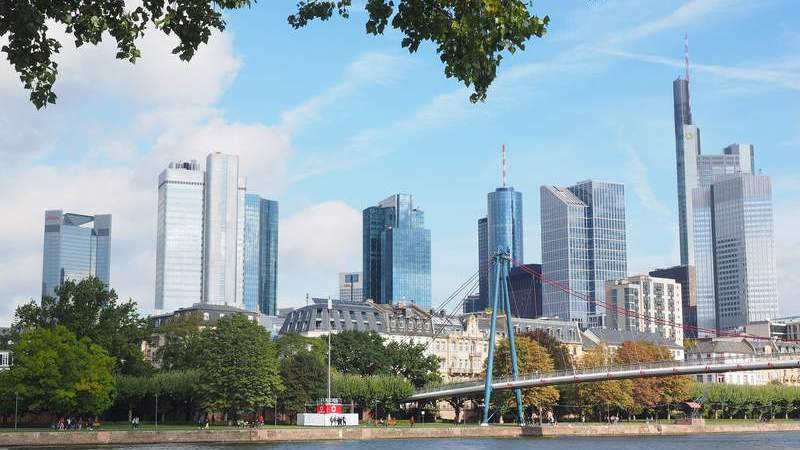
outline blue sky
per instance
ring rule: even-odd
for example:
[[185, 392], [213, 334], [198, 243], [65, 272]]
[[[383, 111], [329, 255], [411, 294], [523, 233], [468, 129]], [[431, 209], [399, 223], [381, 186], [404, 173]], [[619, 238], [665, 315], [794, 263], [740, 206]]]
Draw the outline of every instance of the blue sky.
[[800, 218], [800, 24], [796, 0], [578, 1], [538, 0], [533, 9], [552, 18], [547, 36], [529, 42], [527, 51], [506, 57], [485, 103], [470, 105], [467, 89], [443, 75], [443, 68], [431, 45], [412, 55], [400, 48], [400, 36], [392, 31], [377, 39], [363, 33], [364, 13], [357, 4], [349, 20], [330, 20], [296, 32], [285, 23], [293, 2], [262, 2], [228, 16], [230, 26], [186, 65], [170, 55], [171, 38], [151, 35], [142, 42], [143, 59], [134, 66], [113, 60], [113, 47], [65, 49], [60, 59], [59, 104], [36, 112], [6, 63], [0, 63], [0, 193], [0, 207], [7, 214], [0, 226], [0, 324], [8, 322], [16, 305], [38, 294], [41, 279], [42, 211], [56, 207], [75, 212], [114, 214], [112, 284], [123, 297], [134, 297], [146, 312], [153, 305], [157, 174], [172, 158], [203, 158], [210, 150], [240, 154], [250, 191], [281, 201], [279, 306], [302, 305], [305, 292], [315, 296], [336, 295], [337, 271], [360, 270], [360, 210], [395, 192], [413, 192], [432, 232], [434, 305], [476, 270], [476, 220], [485, 213], [485, 194], [500, 183], [500, 145], [508, 145], [511, 183], [524, 194], [525, 260], [539, 262], [539, 185], [566, 185], [589, 177], [625, 183], [630, 273], [678, 263], [676, 192], [671, 81], [682, 72], [683, 34], [690, 37], [693, 116], [701, 130], [704, 153], [715, 153], [730, 142], [754, 143], [757, 168], [773, 177], [781, 314], [800, 314], [800, 303], [788, 288], [800, 282], [800, 238], [794, 229]]

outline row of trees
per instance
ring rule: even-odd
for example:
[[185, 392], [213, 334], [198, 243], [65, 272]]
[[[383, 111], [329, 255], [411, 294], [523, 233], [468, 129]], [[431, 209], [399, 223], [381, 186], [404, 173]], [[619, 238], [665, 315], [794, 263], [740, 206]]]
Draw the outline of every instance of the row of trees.
[[[555, 387], [553, 386], [523, 390], [523, 402], [529, 414], [555, 409], [560, 415], [593, 416], [599, 419], [610, 413], [632, 418], [638, 415], [655, 415], [662, 410], [669, 415], [669, 405], [686, 401], [692, 398], [692, 380], [687, 377], [671, 377], [639, 379], [634, 382], [629, 380], [616, 380]], [[672, 359], [669, 349], [645, 342], [626, 342], [613, 352], [605, 346], [596, 346], [586, 351], [580, 361], [574, 361], [567, 348], [546, 332], [537, 331], [516, 337], [516, 346], [520, 374], [542, 373], [573, 368], [594, 368], [617, 364], [646, 363]], [[510, 350], [504, 341], [497, 346], [493, 368], [493, 376], [506, 376], [511, 375]], [[493, 396], [493, 406], [500, 417], [515, 413], [513, 393], [508, 391]], [[459, 410], [461, 401], [451, 400], [451, 404]]]
[[[41, 415], [128, 417], [152, 411], [157, 397], [160, 415], [188, 421], [210, 412], [224, 413], [229, 419], [271, 408], [278, 409], [289, 417], [306, 410], [309, 404], [327, 395], [327, 341], [287, 334], [274, 340], [264, 328], [242, 315], [233, 314], [220, 319], [213, 327], [204, 326], [201, 316], [181, 316], [158, 329], [156, 335], [148, 322], [139, 316], [134, 301], [120, 302], [115, 292], [96, 279], [90, 278], [77, 283], [69, 281], [59, 288], [56, 297], [45, 297], [39, 305], [33, 302], [18, 308], [10, 339], [15, 360], [12, 369], [0, 375], [0, 413], [13, 412], [17, 398], [21, 412]], [[378, 334], [352, 331], [332, 336], [334, 380], [334, 394], [365, 407], [378, 402], [389, 412], [398, 409], [399, 401], [416, 388], [438, 379], [438, 359], [426, 355], [424, 346], [405, 343], [385, 342]], [[142, 343], [151, 339], [160, 340], [154, 364], [144, 358]]]
[[779, 418], [800, 417], [800, 389], [778, 384], [772, 384], [761, 386], [735, 385], [709, 383], [711, 384], [695, 384], [693, 391], [694, 398], [702, 399], [702, 406], [701, 413], [708, 418], [723, 419], [750, 419], [766, 417], [773, 418]]

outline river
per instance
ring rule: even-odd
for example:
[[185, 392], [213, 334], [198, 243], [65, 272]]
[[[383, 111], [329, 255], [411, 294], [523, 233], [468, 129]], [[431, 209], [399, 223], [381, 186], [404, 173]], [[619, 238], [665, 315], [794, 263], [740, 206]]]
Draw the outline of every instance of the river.
[[263, 450], [447, 450], [596, 450], [685, 450], [693, 449], [712, 450], [800, 450], [800, 433], [786, 433], [740, 434], [702, 434], [683, 436], [634, 437], [618, 438], [527, 438], [505, 439], [461, 439], [401, 440], [341, 441], [261, 444], [175, 444], [103, 447], [82, 447], [83, 450]]

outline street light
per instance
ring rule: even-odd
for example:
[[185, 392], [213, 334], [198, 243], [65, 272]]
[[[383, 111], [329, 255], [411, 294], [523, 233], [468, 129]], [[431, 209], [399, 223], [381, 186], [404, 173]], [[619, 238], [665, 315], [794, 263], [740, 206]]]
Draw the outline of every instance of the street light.
[[425, 410], [423, 410], [421, 412], [422, 422], [423, 426], [425, 423]]
[[155, 427], [157, 430], [158, 424], [158, 393], [155, 393]]
[[15, 391], [15, 417], [14, 428], [16, 432], [18, 425], [18, 402], [19, 396], [17, 391]]

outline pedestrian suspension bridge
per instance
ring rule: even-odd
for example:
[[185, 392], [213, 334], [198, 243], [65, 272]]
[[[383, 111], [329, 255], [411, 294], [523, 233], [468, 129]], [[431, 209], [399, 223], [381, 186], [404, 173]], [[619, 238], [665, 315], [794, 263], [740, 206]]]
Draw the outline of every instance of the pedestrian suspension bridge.
[[[768, 339], [770, 338], [749, 336], [736, 332], [691, 326], [644, 314], [638, 311], [621, 308], [573, 290], [554, 280], [549, 279], [518, 262], [512, 260], [509, 249], [498, 249], [491, 262], [494, 267], [494, 294], [492, 300], [488, 355], [485, 379], [461, 383], [440, 385], [419, 390], [406, 400], [413, 402], [426, 401], [452, 397], [483, 397], [483, 416], [482, 425], [488, 425], [491, 396], [494, 391], [514, 390], [517, 416], [523, 418], [522, 389], [589, 382], [703, 374], [714, 374], [730, 372], [790, 369], [800, 369], [800, 355], [777, 354], [737, 359], [699, 359], [684, 361], [665, 361], [624, 366], [620, 365], [595, 368], [575, 369], [545, 373], [520, 374], [517, 360], [514, 331], [511, 314], [512, 300], [509, 295], [509, 273], [512, 262], [542, 282], [555, 287], [597, 308], [603, 308], [608, 313], [618, 314], [661, 325], [714, 336], [747, 337], [753, 339]], [[511, 361], [511, 377], [493, 378], [493, 368], [498, 316], [500, 311], [504, 311]], [[459, 291], [472, 284], [472, 288], [453, 309], [450, 318], [454, 316], [477, 285], [477, 272], [443, 303], [438, 309], [444, 310], [448, 303], [459, 296]]]

